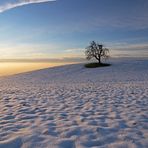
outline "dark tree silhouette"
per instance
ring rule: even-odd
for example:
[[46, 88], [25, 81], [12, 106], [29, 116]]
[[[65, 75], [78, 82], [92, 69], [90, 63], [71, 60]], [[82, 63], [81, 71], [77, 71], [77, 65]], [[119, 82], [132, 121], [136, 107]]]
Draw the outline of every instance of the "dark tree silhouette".
[[102, 58], [108, 58], [109, 57], [108, 53], [109, 55], [109, 49], [105, 48], [104, 48], [102, 44], [99, 44], [94, 41], [93, 40], [87, 48], [86, 46], [85, 56], [86, 54], [86, 59], [89, 60], [93, 58], [96, 58], [94, 59], [98, 60], [99, 64], [101, 64]]

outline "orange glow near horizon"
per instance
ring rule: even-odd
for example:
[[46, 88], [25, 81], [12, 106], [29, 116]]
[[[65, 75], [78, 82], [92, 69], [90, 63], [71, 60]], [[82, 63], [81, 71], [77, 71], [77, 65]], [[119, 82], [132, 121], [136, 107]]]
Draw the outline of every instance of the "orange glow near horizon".
[[3, 62], [1, 63], [0, 64], [0, 76], [4, 76], [16, 74], [26, 72], [35, 70], [42, 69], [50, 67], [58, 66], [59, 65], [63, 65], [67, 63], [17, 63], [13, 62], [15, 63], [11, 62]]

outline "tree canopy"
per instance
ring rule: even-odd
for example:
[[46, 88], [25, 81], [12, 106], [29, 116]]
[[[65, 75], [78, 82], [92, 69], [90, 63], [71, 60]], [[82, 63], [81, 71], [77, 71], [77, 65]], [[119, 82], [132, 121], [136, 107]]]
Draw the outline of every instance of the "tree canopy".
[[96, 41], [92, 41], [88, 47], [86, 47], [85, 56], [86, 54], [86, 59], [89, 60], [93, 58], [95, 58], [99, 63], [100, 65], [102, 62], [102, 58], [106, 58], [105, 59], [109, 57], [109, 49], [103, 47], [103, 45], [95, 42]]

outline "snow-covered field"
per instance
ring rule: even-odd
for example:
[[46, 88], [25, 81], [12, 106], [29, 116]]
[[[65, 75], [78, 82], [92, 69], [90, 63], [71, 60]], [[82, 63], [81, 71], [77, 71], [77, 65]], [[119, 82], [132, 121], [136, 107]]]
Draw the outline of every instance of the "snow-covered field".
[[91, 147], [96, 148], [148, 148], [148, 60], [140, 58], [126, 59], [117, 59], [110, 61], [113, 65], [110, 67], [91, 69], [84, 68], [83, 64], [70, 65], [52, 68], [6, 77], [0, 77], [0, 148], [82, 148], [87, 148]]

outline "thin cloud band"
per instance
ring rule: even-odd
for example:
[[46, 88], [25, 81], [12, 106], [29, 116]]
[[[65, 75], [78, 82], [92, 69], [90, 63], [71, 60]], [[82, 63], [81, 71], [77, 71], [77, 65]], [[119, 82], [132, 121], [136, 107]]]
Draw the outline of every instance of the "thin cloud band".
[[19, 7], [30, 4], [37, 3], [50, 2], [57, 1], [55, 0], [23, 0], [13, 3], [7, 3], [3, 5], [0, 6], [0, 13], [1, 13], [8, 10], [18, 7]]

